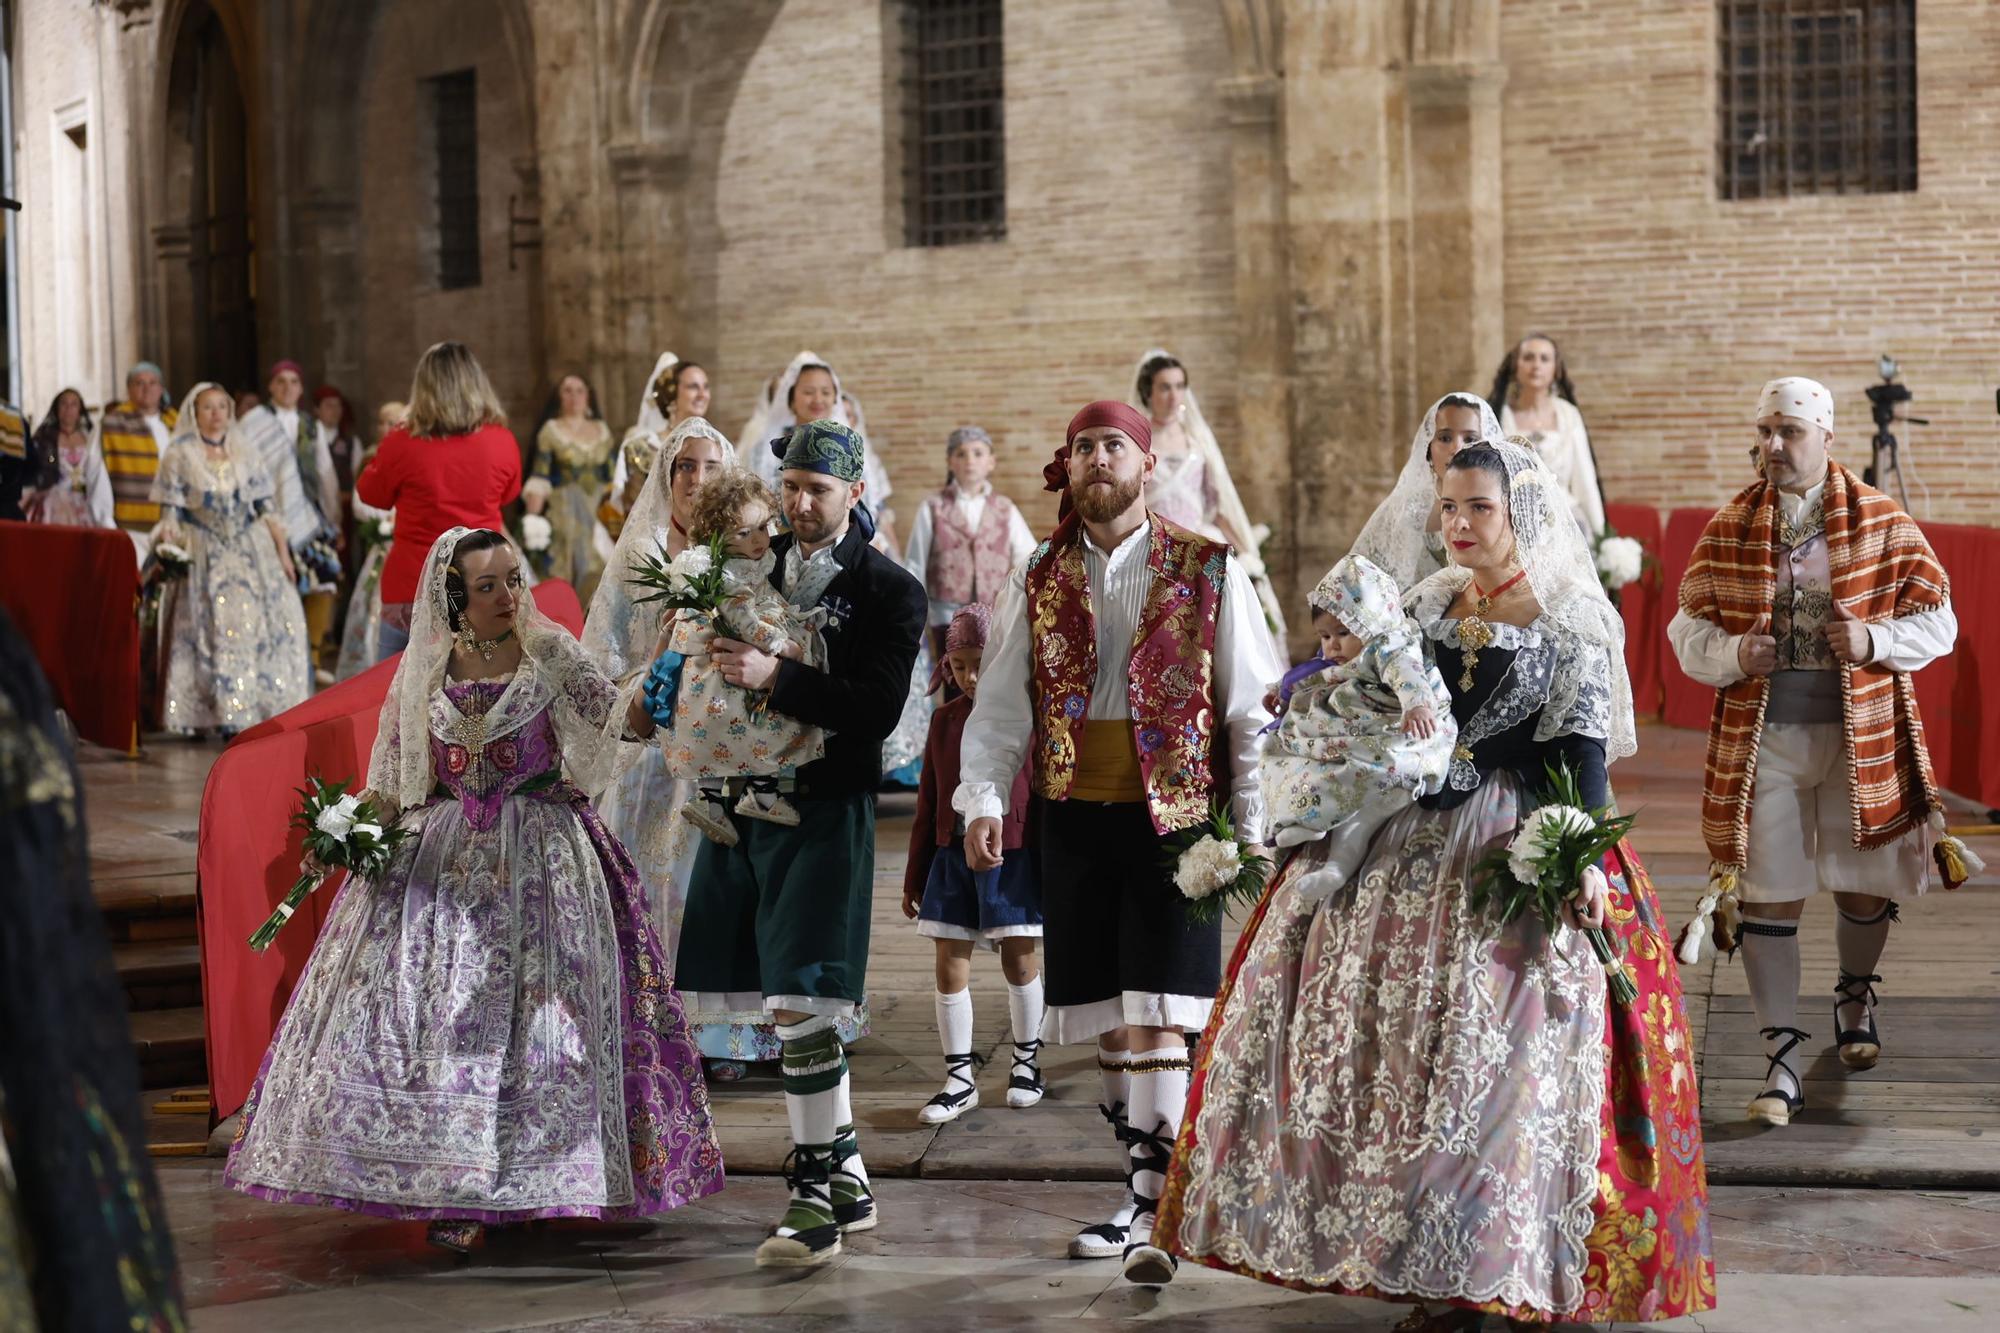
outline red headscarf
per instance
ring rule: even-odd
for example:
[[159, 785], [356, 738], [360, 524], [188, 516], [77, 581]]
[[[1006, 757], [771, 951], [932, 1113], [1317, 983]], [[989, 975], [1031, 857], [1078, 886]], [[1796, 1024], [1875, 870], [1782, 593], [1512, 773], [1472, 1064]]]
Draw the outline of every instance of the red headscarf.
[[345, 436], [354, 434], [354, 419], [351, 406], [343, 394], [332, 385], [322, 385], [315, 390], [312, 396], [315, 408], [329, 398], [338, 400], [341, 405], [341, 417], [338, 427], [339, 434]]
[[1145, 415], [1127, 404], [1114, 400], [1099, 400], [1088, 404], [1076, 413], [1069, 424], [1064, 445], [1057, 449], [1043, 471], [1045, 490], [1062, 494], [1058, 518], [1066, 518], [1072, 508], [1068, 492], [1069, 480], [1067, 466], [1075, 438], [1083, 430], [1094, 427], [1109, 426], [1122, 431], [1146, 453], [1151, 454], [1151, 423]]

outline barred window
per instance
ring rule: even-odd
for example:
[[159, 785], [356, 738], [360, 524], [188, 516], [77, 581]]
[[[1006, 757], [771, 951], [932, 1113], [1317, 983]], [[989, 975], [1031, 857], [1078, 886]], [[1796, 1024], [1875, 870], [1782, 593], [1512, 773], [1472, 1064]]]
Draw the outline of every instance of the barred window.
[[911, 246], [939, 246], [1004, 239], [1006, 232], [1006, 190], [1001, 0], [894, 0], [900, 22], [902, 45], [902, 140], [905, 243]]
[[1726, 200], [1776, 198], [1794, 195], [1909, 191], [1917, 188], [1917, 140], [1915, 0], [1718, 0], [1718, 195]]
[[476, 70], [466, 69], [426, 80], [431, 99], [437, 217], [437, 257], [439, 286], [447, 290], [475, 287], [481, 284], [480, 224], [479, 213]]

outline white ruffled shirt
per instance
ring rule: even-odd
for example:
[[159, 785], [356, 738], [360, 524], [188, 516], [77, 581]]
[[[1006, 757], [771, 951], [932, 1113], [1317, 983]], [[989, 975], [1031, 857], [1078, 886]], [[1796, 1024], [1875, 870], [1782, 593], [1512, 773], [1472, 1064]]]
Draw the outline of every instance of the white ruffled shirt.
[[[995, 609], [974, 706], [963, 732], [960, 781], [952, 806], [967, 821], [1004, 816], [1013, 781], [1025, 761], [1033, 737], [1032, 669], [1025, 589], [1025, 564], [1017, 564]], [[1230, 759], [1230, 809], [1240, 838], [1249, 844], [1263, 841], [1264, 810], [1258, 779], [1259, 732], [1270, 717], [1261, 703], [1266, 683], [1281, 674], [1253, 585], [1233, 554], [1227, 560], [1214, 649], [1214, 693]], [[1095, 621], [1097, 671], [1086, 716], [1091, 720], [1130, 719], [1130, 652], [1153, 578], [1146, 559], [1150, 541], [1150, 520], [1108, 552], [1083, 533], [1083, 551]]]

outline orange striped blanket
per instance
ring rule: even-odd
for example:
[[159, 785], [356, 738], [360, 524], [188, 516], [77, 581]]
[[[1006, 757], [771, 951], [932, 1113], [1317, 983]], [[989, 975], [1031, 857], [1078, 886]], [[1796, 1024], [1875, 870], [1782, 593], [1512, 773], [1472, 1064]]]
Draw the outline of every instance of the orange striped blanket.
[[[1856, 848], [1881, 847], [1924, 823], [1942, 808], [1910, 676], [1876, 665], [1842, 665], [1844, 721]], [[1864, 622], [1878, 622], [1942, 607], [1949, 599], [1949, 581], [1916, 522], [1891, 499], [1832, 462], [1822, 498], [1833, 599]], [[1709, 520], [1678, 592], [1682, 609], [1740, 636], [1773, 609], [1776, 587], [1778, 489], [1761, 480], [1741, 492]], [[1751, 796], [1770, 678], [1752, 677], [1718, 690], [1708, 740], [1701, 827], [1719, 880], [1733, 881], [1746, 857]]]

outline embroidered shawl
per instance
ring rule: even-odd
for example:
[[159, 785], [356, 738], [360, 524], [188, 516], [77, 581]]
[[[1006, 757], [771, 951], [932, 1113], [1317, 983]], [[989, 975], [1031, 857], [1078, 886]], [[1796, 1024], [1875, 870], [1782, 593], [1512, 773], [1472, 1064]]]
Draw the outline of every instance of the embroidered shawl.
[[[1849, 768], [1854, 846], [1862, 849], [1886, 845], [1926, 821], [1941, 805], [1910, 676], [1875, 665], [1842, 665], [1844, 727]], [[1864, 622], [1875, 623], [1942, 607], [1949, 599], [1949, 581], [1916, 523], [1890, 497], [1860, 482], [1851, 471], [1831, 462], [1822, 500], [1833, 599]], [[1778, 488], [1761, 481], [1740, 492], [1710, 520], [1697, 545], [1679, 592], [1681, 609], [1740, 636], [1772, 609], [1776, 590]], [[1770, 684], [1769, 677], [1753, 677], [1718, 690], [1709, 734], [1702, 814], [1703, 837], [1718, 868], [1740, 869], [1745, 860], [1756, 760]]]

